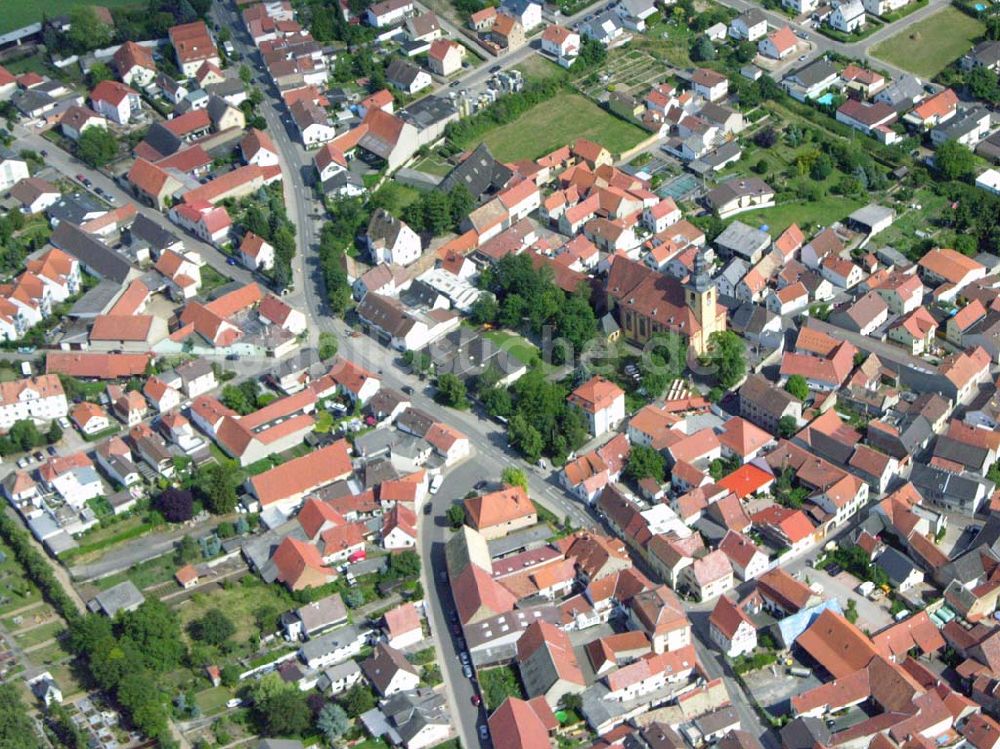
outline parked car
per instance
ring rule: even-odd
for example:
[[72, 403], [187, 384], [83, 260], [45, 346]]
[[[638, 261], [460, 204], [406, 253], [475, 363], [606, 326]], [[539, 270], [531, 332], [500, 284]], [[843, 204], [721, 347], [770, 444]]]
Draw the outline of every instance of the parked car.
[[[429, 490], [432, 495], [438, 492], [443, 482], [444, 478], [442, 475], [438, 474], [432, 480], [430, 485]], [[428, 503], [427, 507], [430, 507], [430, 504]]]
[[233, 266], [237, 265], [237, 262], [235, 258], [231, 257], [227, 257], [226, 261], [227, 265]]
[[66, 417], [60, 417], [57, 422], [61, 428], [65, 430], [70, 429], [71, 425], [69, 421]]
[[843, 572], [843, 568], [839, 564], [835, 563], [829, 563], [825, 568], [825, 572], [832, 577], [836, 577]]
[[489, 73], [494, 73], [498, 72], [502, 69], [502, 65], [498, 64], [493, 66], [489, 69]]
[[411, 395], [414, 393], [414, 389], [412, 386], [406, 385], [402, 387], [402, 391], [404, 394]]
[[481, 697], [477, 694], [473, 694], [471, 697], [471, 701], [472, 705], [478, 707], [481, 703]]
[[479, 480], [474, 486], [475, 491], [480, 491], [484, 489], [488, 486], [488, 482], [484, 480]]
[[473, 672], [470, 665], [466, 664], [463, 667], [463, 675], [467, 678], [471, 679], [473, 675]]
[[479, 733], [480, 739], [485, 741], [489, 736], [489, 732], [488, 728], [486, 724], [479, 725]]

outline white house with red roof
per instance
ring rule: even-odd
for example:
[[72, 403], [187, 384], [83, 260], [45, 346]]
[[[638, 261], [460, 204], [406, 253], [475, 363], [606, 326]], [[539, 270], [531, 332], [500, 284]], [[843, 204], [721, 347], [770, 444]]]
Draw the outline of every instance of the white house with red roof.
[[574, 389], [567, 401], [583, 411], [587, 415], [591, 436], [598, 436], [616, 428], [625, 419], [625, 395], [623, 390], [614, 383], [600, 376], [596, 376]]
[[281, 299], [273, 295], [268, 295], [260, 303], [257, 309], [258, 316], [264, 324], [277, 326], [296, 336], [304, 332], [307, 327], [307, 321], [303, 312], [294, 308]]
[[350, 398], [352, 402], [364, 405], [381, 389], [381, 382], [372, 372], [342, 357], [338, 357], [329, 371], [329, 375], [336, 384], [338, 392]]
[[70, 413], [70, 417], [74, 424], [86, 435], [94, 435], [110, 428], [111, 423], [107, 413], [99, 404], [84, 401], [74, 406]]
[[740, 532], [729, 530], [719, 544], [719, 550], [726, 554], [737, 578], [742, 581], [751, 580], [766, 572], [769, 566], [768, 555], [761, 550], [752, 539]]
[[275, 252], [273, 246], [255, 233], [248, 231], [244, 236], [238, 249], [239, 259], [244, 266], [252, 270], [267, 270], [273, 267], [275, 258]]
[[681, 212], [672, 198], [665, 198], [653, 206], [645, 208], [642, 215], [642, 224], [650, 231], [655, 234], [665, 231], [668, 227], [680, 221], [682, 217]]
[[437, 454], [444, 458], [446, 465], [451, 465], [471, 455], [471, 445], [467, 436], [461, 432], [446, 424], [435, 421], [424, 435], [424, 439], [431, 444]]
[[579, 55], [581, 44], [579, 33], [560, 25], [551, 25], [544, 30], [541, 39], [541, 47], [543, 52], [552, 55], [560, 66], [567, 68], [571, 67]]
[[107, 118], [87, 107], [78, 105], [74, 105], [66, 109], [59, 121], [60, 128], [65, 136], [75, 141], [79, 139], [83, 132], [92, 127], [107, 129]]
[[793, 31], [786, 25], [774, 31], [758, 42], [758, 50], [761, 55], [777, 60], [782, 60], [793, 53], [795, 50], [798, 40]]
[[432, 72], [438, 75], [447, 77], [461, 70], [466, 51], [465, 46], [449, 39], [437, 39], [431, 43], [428, 53], [428, 66]]
[[417, 540], [417, 522], [415, 512], [404, 504], [397, 503], [394, 507], [384, 514], [381, 533], [382, 545], [385, 549], [391, 551], [416, 547]]
[[224, 244], [228, 241], [232, 223], [230, 216], [224, 206], [214, 206], [206, 201], [183, 202], [172, 207], [168, 215], [173, 222], [191, 232], [204, 241], [217, 246]]
[[240, 143], [241, 154], [245, 163], [265, 167], [279, 165], [278, 151], [269, 135], [261, 130], [255, 128], [249, 130]]
[[204, 21], [199, 20], [190, 23], [173, 26], [168, 31], [168, 35], [173, 48], [178, 66], [186, 78], [191, 78], [196, 74], [204, 62], [210, 62], [218, 67], [221, 63], [215, 44]]
[[756, 628], [752, 620], [739, 603], [723, 596], [718, 601], [709, 619], [709, 636], [713, 643], [723, 652], [731, 658], [752, 653], [757, 645], [757, 637]]
[[100, 82], [90, 93], [91, 105], [96, 112], [120, 125], [127, 125], [141, 110], [141, 99], [139, 93], [123, 83], [116, 81], [106, 80]]
[[406, 602], [386, 612], [383, 616], [383, 627], [387, 637], [387, 643], [390, 647], [401, 650], [419, 643], [423, 640], [423, 633], [420, 613], [412, 602]]
[[181, 401], [181, 395], [179, 391], [168, 385], [160, 378], [156, 376], [151, 376], [146, 382], [143, 388], [143, 394], [158, 412], [162, 414], [174, 409], [180, 405]]
[[129, 86], [136, 86], [143, 88], [148, 85], [155, 79], [157, 72], [151, 49], [132, 41], [127, 41], [116, 50], [112, 58], [113, 65], [121, 81]]
[[161, 254], [154, 267], [169, 281], [171, 296], [183, 300], [193, 298], [198, 292], [201, 286], [200, 257], [195, 261], [194, 257], [167, 248]]

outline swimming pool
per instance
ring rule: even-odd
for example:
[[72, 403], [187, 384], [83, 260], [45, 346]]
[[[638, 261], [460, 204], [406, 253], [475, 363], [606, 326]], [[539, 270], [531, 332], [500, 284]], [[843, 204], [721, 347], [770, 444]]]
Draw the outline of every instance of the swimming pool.
[[834, 100], [834, 94], [831, 92], [826, 92], [821, 96], [817, 98], [817, 102], [822, 105], [827, 105], [831, 104]]

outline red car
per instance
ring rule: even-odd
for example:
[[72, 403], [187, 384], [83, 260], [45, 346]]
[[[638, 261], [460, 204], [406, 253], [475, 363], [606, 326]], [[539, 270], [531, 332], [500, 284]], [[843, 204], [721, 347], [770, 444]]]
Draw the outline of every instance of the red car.
[[473, 694], [471, 698], [471, 702], [473, 705], [478, 707], [481, 703], [481, 699], [480, 695], [476, 694]]

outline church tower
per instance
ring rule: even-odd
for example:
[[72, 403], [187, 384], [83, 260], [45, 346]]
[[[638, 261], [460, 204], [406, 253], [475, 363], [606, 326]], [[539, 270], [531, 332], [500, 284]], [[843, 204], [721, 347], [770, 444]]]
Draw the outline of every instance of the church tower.
[[710, 274], [710, 264], [707, 256], [708, 250], [702, 246], [695, 258], [693, 271], [684, 285], [686, 306], [691, 309], [701, 326], [700, 335], [691, 336], [690, 344], [699, 355], [706, 351], [710, 336], [725, 329], [724, 317], [720, 316], [717, 305], [717, 290], [716, 285]]

